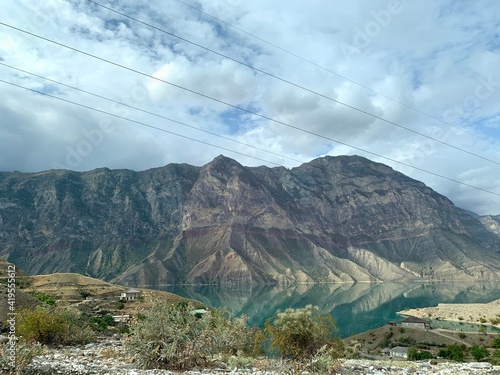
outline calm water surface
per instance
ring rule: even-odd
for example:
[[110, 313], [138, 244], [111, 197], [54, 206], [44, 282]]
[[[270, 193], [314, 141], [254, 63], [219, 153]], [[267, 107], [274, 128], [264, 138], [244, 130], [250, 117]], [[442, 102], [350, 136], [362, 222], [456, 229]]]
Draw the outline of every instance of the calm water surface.
[[500, 282], [474, 283], [443, 282], [435, 283], [399, 283], [385, 282], [374, 284], [367, 283], [345, 284], [321, 284], [284, 287], [267, 285], [251, 288], [231, 288], [219, 286], [174, 286], [156, 287], [155, 289], [171, 292], [189, 298], [198, 300], [212, 307], [225, 307], [235, 315], [247, 314], [250, 324], [260, 326], [278, 310], [289, 308], [300, 308], [312, 303], [331, 313], [339, 329], [339, 335], [345, 337], [384, 325], [391, 321], [398, 321], [402, 319], [395, 313], [409, 308], [436, 306], [440, 303], [487, 303], [500, 298]]

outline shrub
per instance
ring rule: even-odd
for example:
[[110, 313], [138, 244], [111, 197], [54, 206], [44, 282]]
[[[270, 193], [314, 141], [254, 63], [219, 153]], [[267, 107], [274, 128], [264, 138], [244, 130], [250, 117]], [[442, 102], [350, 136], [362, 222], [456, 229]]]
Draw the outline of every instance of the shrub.
[[90, 325], [95, 331], [101, 332], [104, 331], [110, 326], [114, 326], [117, 324], [116, 323], [113, 318], [114, 317], [109, 314], [105, 314], [101, 316], [98, 315], [89, 317], [89, 321]]
[[135, 356], [139, 365], [144, 368], [158, 368], [174, 370], [186, 370], [196, 367], [210, 367], [215, 366], [214, 358], [220, 354], [225, 359], [240, 352], [240, 358], [253, 351], [253, 332], [246, 326], [246, 317], [236, 318], [230, 317], [224, 309], [217, 309], [206, 313], [199, 317], [191, 312], [195, 309], [186, 303], [180, 303], [176, 305], [167, 305], [158, 303], [151, 308], [145, 318], [135, 319], [130, 326], [131, 334], [125, 338], [125, 346], [130, 353]]
[[334, 347], [329, 347], [326, 345], [316, 351], [316, 352], [309, 361], [307, 365], [314, 373], [323, 374], [332, 374], [332, 369], [336, 368], [338, 364], [337, 359], [339, 356], [338, 349]]
[[446, 359], [449, 359], [455, 361], [462, 362], [464, 358], [465, 345], [458, 345], [454, 344], [449, 346], [445, 349], [440, 349], [437, 355]]
[[500, 348], [500, 337], [495, 337], [492, 341], [491, 347], [492, 346], [494, 348]]
[[45, 349], [42, 345], [38, 343], [32, 344], [27, 344], [25, 340], [19, 340], [16, 345], [15, 363], [15, 371], [11, 366], [9, 360], [9, 356], [5, 353], [6, 349], [6, 346], [0, 344], [0, 373], [19, 374], [23, 373], [23, 370], [32, 362], [34, 357], [43, 354]]
[[426, 360], [434, 358], [430, 352], [428, 351], [423, 350], [419, 351], [416, 347], [411, 347], [409, 348], [408, 349], [407, 356], [408, 360], [417, 361], [422, 360]]
[[34, 293], [33, 296], [37, 299], [49, 305], [54, 306], [56, 303], [54, 299], [42, 293]]
[[78, 291], [81, 297], [84, 299], [88, 297], [91, 297], [92, 295], [92, 293], [84, 289], [80, 288]]
[[476, 345], [475, 345], [471, 347], [471, 353], [475, 360], [478, 361], [479, 361], [484, 358], [489, 356], [489, 352], [488, 351], [485, 347]]
[[409, 336], [402, 336], [399, 340], [399, 341], [401, 344], [406, 346], [411, 345], [415, 343], [415, 339]]
[[82, 344], [94, 341], [95, 336], [91, 329], [81, 320], [77, 314], [67, 310], [59, 309], [52, 307], [46, 307], [38, 306], [34, 309], [25, 309], [20, 311], [17, 316], [16, 323], [16, 330], [17, 334], [25, 339], [28, 343], [37, 342], [47, 345], [63, 345]]
[[389, 347], [391, 343], [391, 340], [386, 338], [385, 338], [381, 340], [380, 339], [378, 346], [378, 347], [383, 348]]
[[254, 358], [246, 356], [243, 352], [239, 351], [238, 351], [236, 355], [232, 356], [228, 359], [228, 365], [230, 369], [244, 369], [249, 368], [253, 365], [254, 361]]
[[271, 350], [275, 350], [284, 356], [299, 360], [312, 359], [316, 354], [321, 353], [330, 357], [332, 361], [343, 355], [343, 342], [335, 337], [336, 327], [334, 321], [330, 314], [320, 314], [317, 307], [310, 306], [300, 309], [288, 309], [283, 312], [279, 311], [271, 318], [266, 321], [264, 329], [270, 340]]

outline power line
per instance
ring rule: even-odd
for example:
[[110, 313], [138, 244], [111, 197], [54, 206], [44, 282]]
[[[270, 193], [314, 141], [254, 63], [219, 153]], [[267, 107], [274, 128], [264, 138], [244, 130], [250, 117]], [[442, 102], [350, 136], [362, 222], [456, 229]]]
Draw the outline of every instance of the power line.
[[[0, 79], [0, 82], [11, 85], [17, 88], [24, 89], [43, 96], [77, 106], [103, 114], [131, 122], [139, 125], [170, 134], [171, 134], [196, 142], [241, 155], [278, 166], [282, 166], [280, 164], [269, 161], [240, 152], [216, 145], [190, 137], [186, 136], [138, 121], [134, 120], [127, 117], [114, 114], [113, 113], [101, 110], [79, 103], [68, 100], [37, 90], [16, 84]], [[353, 180], [357, 180], [362, 182], [366, 182], [363, 177], [350, 176], [341, 172], [336, 172], [337, 175], [344, 176]], [[399, 191], [400, 196], [406, 196], [413, 198], [414, 196], [408, 192], [404, 191]], [[500, 196], [500, 195], [483, 189], [462, 183], [463, 184], [485, 192]], [[455, 206], [456, 210], [451, 210], [447, 208], [443, 210], [455, 215], [460, 209]], [[310, 166], [319, 170], [323, 169], [322, 167], [313, 164], [309, 164]], [[444, 195], [443, 199], [448, 199]], [[284, 157], [286, 156], [282, 155], [280, 156]]]
[[[196, 127], [170, 118], [165, 116], [130, 105], [95, 93], [45, 77], [4, 63], [0, 62], [1, 65], [33, 76], [71, 89], [77, 91], [117, 104], [130, 108], [134, 110], [167, 120], [202, 132], [248, 147], [252, 148], [286, 159], [300, 163], [305, 163], [305, 161], [292, 158], [285, 155], [273, 152], [253, 145], [238, 141], [228, 137], [202, 129]], [[215, 145], [202, 142], [209, 145], [252, 158], [254, 157], [250, 155], [242, 153]], [[57, 97], [43, 93], [37, 90], [25, 89], [30, 90], [58, 100], [67, 101], [58, 97]], [[357, 180], [364, 181], [363, 179], [346, 175], [342, 173], [338, 174]], [[191, 138], [180, 135], [176, 133], [175, 134], [191, 140]], [[269, 163], [276, 165], [281, 165], [277, 163], [266, 161]], [[265, 160], [257, 158], [253, 158], [264, 162]], [[161, 130], [161, 128], [153, 127], [156, 130]], [[25, 87], [18, 85], [16, 86], [20, 88], [25, 88]], [[72, 104], [79, 105], [78, 103], [69, 102]], [[88, 105], [82, 107], [89, 109]], [[407, 193], [401, 192], [404, 196]]]
[[152, 125], [139, 121], [131, 119], [127, 117], [118, 115], [107, 111], [102, 110], [83, 104], [49, 94], [44, 92], [10, 82], [0, 79], [0, 82], [16, 87], [23, 89], [54, 99], [64, 102], [90, 110], [103, 114], [105, 114], [116, 118], [134, 123], [146, 127], [166, 133], [170, 134], [203, 144], [214, 147], [237, 154], [248, 157], [267, 163], [279, 166], [281, 166], [281, 164], [250, 155], [244, 153], [220, 146], [191, 137], [187, 136], [177, 133]]
[[[225, 105], [230, 107], [264, 119], [317, 137], [323, 139], [347, 146], [360, 151], [400, 164], [416, 169], [420, 168], [381, 155], [347, 143], [305, 129], [270, 117], [254, 111], [235, 105], [220, 99], [215, 98], [211, 96], [182, 86], [151, 75], [143, 72], [112, 61], [67, 45], [39, 35], [2, 22], [0, 24], [15, 30], [40, 39], [63, 47], [79, 53], [96, 59], [121, 68], [177, 88]], [[447, 145], [453, 148], [464, 152], [498, 165], [500, 165], [498, 162], [475, 154], [470, 152], [437, 140], [436, 141]], [[389, 121], [381, 118], [383, 121], [388, 122]], [[371, 116], [368, 112], [367, 114]]]
[[438, 139], [415, 130], [364, 110], [348, 104], [316, 91], [258, 68], [239, 60], [199, 44], [138, 19], [92, 0], [86, 0], [95, 5], [96, 5], [127, 18], [170, 36], [182, 41], [190, 44], [219, 56], [237, 63], [249, 68], [257, 72], [268, 76], [292, 86], [320, 97], [358, 112], [379, 120], [425, 138], [470, 155], [500, 166], [500, 162], [488, 158]]
[[[280, 164], [269, 161], [240, 152], [189, 137], [154, 126], [122, 116], [116, 115], [106, 111], [101, 110], [52, 95], [43, 92], [1, 80], [0, 81], [18, 88], [27, 90], [50, 98], [55, 99], [87, 109], [128, 121], [150, 128], [181, 137], [189, 140], [207, 145], [254, 159], [279, 166]], [[53, 80], [10, 66], [6, 64], [0, 63], [0, 64], [35, 76], [64, 86], [104, 99], [109, 99], [99, 95]], [[344, 176], [353, 180], [357, 180], [366, 183], [365, 179], [362, 177], [351, 176], [341, 172], [337, 172], [337, 175]], [[455, 182], [468, 186], [481, 191], [500, 196], [499, 194], [458, 181]], [[413, 199], [413, 195], [405, 191], [400, 191], [401, 196], [407, 196]], [[457, 214], [456, 210], [445, 210], [452, 214]], [[313, 167], [322, 170], [321, 166], [310, 164]], [[127, 106], [127, 105], [118, 101], [109, 100], [116, 103]], [[280, 154], [279, 154], [275, 154], [283, 158], [289, 158]], [[442, 176], [444, 178], [453, 181], [455, 180]], [[131, 108], [135, 109], [137, 107], [129, 106]], [[304, 163], [303, 161], [296, 160], [299, 162]], [[150, 113], [148, 110], [146, 113]]]
[[92, 96], [127, 107], [137, 111], [151, 115], [177, 124], [202, 132], [248, 147], [296, 162], [303, 163], [304, 161], [292, 158], [266, 149], [242, 142], [226, 136], [203, 129], [197, 127], [178, 120], [173, 119], [147, 110], [130, 105], [126, 103], [122, 102], [85, 90], [36, 74], [10, 65], [0, 62], [0, 65], [40, 78], [74, 90], [79, 91]]
[[174, 0], [196, 11], [225, 25], [275, 48], [290, 55], [316, 67], [365, 89], [375, 94], [383, 97], [391, 101], [438, 122], [459, 131], [496, 146], [500, 146], [499, 144], [469, 131], [465, 128], [454, 125], [439, 118], [429, 114], [419, 109], [389, 96], [373, 89], [368, 86], [353, 80], [339, 73], [314, 62], [304, 57], [260, 37], [208, 13], [200, 9], [181, 0]]
[[[280, 164], [233, 150], [194, 138], [183, 135], [155, 126], [123, 116], [117, 115], [110, 112], [91, 107], [89, 106], [56, 96], [37, 90], [13, 83], [0, 79], [0, 82], [22, 89], [64, 102], [90, 110], [124, 120], [146, 127], [177, 136], [196, 142], [248, 157], [271, 164], [281, 166]], [[368, 153], [391, 161], [423, 172], [464, 186], [500, 197], [500, 194], [486, 189], [482, 188], [433, 172], [398, 161], [372, 152], [361, 149], [358, 150]]]

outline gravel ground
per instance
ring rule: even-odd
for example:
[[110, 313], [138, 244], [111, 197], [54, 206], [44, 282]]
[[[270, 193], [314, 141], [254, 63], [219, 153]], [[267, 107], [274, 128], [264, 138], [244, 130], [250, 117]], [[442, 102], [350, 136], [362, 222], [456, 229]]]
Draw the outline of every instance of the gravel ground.
[[[32, 364], [22, 371], [22, 375], [51, 375], [55, 374], [76, 375], [157, 375], [179, 374], [175, 372], [162, 370], [143, 370], [137, 369], [135, 364], [128, 360], [120, 341], [109, 341], [104, 343], [90, 344], [83, 347], [68, 347], [50, 350], [44, 354], [35, 358]], [[449, 363], [445, 362], [432, 365], [428, 362], [386, 361], [356, 360], [342, 360], [338, 374], [353, 375], [376, 375], [401, 374], [408, 375], [439, 374], [443, 375], [448, 374], [458, 375], [475, 374], [479, 375], [488, 374], [500, 374], [500, 366], [492, 366], [487, 363]], [[273, 375], [287, 372], [280, 372], [264, 371], [255, 369], [229, 369], [194, 370], [183, 373], [185, 374], [248, 374]]]

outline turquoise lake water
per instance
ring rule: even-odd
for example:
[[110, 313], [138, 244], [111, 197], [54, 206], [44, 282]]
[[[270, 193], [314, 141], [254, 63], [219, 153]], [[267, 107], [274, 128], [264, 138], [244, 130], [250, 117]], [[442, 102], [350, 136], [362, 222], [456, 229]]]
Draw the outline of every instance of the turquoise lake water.
[[325, 284], [299, 285], [287, 287], [265, 285], [252, 288], [231, 288], [214, 285], [190, 286], [174, 286], [156, 287], [155, 289], [171, 292], [189, 298], [198, 300], [212, 307], [226, 307], [233, 315], [247, 314], [250, 325], [260, 326], [278, 310], [289, 308], [300, 308], [310, 304], [319, 306], [323, 310], [331, 313], [339, 329], [339, 336], [345, 337], [387, 324], [391, 321], [399, 321], [403, 319], [395, 313], [409, 308], [436, 306], [440, 303], [487, 303], [500, 298], [500, 282], [469, 283], [451, 282], [421, 283], [403, 283], [383, 282], [385, 283]]

